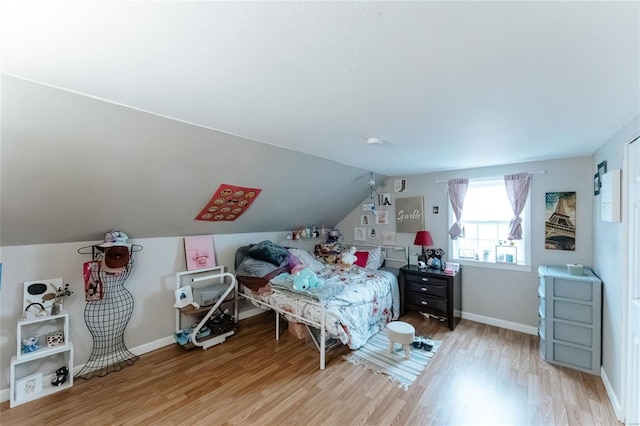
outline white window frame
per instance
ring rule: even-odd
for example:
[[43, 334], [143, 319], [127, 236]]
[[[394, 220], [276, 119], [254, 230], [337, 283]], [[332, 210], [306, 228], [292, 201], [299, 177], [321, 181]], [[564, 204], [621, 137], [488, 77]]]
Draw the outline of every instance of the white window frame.
[[[531, 194], [529, 188], [529, 192], [525, 206], [521, 215], [523, 219], [522, 225], [522, 231], [524, 250], [524, 260], [522, 264], [499, 263], [500, 262], [458, 258], [458, 253], [454, 252], [454, 243], [448, 235], [448, 253], [451, 253], [448, 257], [449, 261], [459, 263], [462, 265], [487, 268], [531, 272], [531, 240], [532, 236], [531, 227]], [[469, 185], [480, 182], [501, 181], [504, 187], [504, 177], [494, 178], [483, 178], [469, 179]], [[455, 222], [455, 217], [449, 200], [448, 203], [448, 228]], [[465, 215], [463, 210], [461, 220], [462, 227], [465, 223]], [[508, 237], [505, 234], [504, 239]], [[505, 189], [505, 197], [506, 195], [506, 186]]]

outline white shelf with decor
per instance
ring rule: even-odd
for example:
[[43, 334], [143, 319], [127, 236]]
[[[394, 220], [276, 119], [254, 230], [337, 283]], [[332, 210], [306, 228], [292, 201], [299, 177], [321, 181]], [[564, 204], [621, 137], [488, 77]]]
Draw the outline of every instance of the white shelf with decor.
[[[73, 346], [69, 339], [69, 316], [66, 311], [56, 315], [47, 315], [28, 320], [17, 320], [17, 355], [12, 357], [10, 367], [10, 408], [71, 387], [73, 383]], [[52, 379], [61, 367], [66, 368], [67, 373], [65, 381], [59, 385], [52, 384]]]
[[[195, 347], [206, 349], [214, 345], [222, 343], [236, 331], [227, 326], [224, 331], [218, 332], [206, 326], [210, 319], [215, 319], [214, 315], [218, 315], [218, 319], [225, 316], [219, 314], [232, 309], [234, 326], [238, 319], [237, 282], [235, 276], [225, 271], [225, 266], [220, 266], [195, 270], [178, 272], [176, 276], [175, 304], [176, 312], [175, 322], [177, 343], [188, 349]], [[191, 326], [185, 327], [185, 321], [192, 322]]]

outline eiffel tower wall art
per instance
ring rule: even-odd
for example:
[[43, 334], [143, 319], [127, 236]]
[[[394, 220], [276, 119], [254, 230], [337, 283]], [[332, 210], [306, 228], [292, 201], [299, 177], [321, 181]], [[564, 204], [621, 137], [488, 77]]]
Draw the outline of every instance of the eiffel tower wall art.
[[545, 248], [556, 250], [568, 250], [575, 251], [576, 227], [575, 228], [576, 210], [576, 192], [546, 192], [545, 233]]

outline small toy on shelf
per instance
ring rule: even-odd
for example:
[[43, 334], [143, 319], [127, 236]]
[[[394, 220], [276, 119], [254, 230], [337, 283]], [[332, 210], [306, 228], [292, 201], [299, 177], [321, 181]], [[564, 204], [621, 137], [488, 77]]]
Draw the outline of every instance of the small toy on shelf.
[[39, 343], [37, 335], [34, 335], [23, 339], [22, 344], [22, 352], [25, 353], [29, 353], [34, 352], [40, 349]]
[[53, 331], [55, 332], [48, 333], [47, 336], [47, 346], [50, 347], [59, 346], [64, 344], [64, 335], [62, 331]]

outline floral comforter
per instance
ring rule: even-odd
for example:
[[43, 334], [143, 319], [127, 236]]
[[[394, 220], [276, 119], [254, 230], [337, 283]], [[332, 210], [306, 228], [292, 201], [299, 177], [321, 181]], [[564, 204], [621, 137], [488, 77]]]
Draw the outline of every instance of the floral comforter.
[[[338, 339], [352, 349], [357, 349], [366, 343], [369, 338], [374, 335], [389, 322], [398, 317], [399, 311], [399, 295], [397, 277], [390, 272], [382, 270], [370, 270], [354, 266], [346, 268], [331, 264], [317, 275], [329, 283], [344, 283], [344, 290], [320, 302], [300, 292], [292, 292], [274, 288], [261, 294], [251, 293], [251, 296], [285, 312], [293, 313], [316, 323], [322, 323], [322, 307], [326, 308], [326, 331], [327, 335]], [[295, 318], [289, 317], [292, 321], [300, 321]]]

